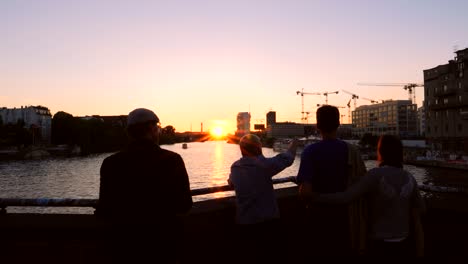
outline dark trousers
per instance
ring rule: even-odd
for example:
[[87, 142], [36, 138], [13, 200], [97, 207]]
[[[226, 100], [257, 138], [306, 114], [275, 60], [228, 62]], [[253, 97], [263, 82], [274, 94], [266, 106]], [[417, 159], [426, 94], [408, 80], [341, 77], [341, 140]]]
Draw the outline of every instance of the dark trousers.
[[415, 256], [415, 250], [412, 246], [410, 239], [406, 239], [399, 242], [388, 242], [381, 240], [372, 240], [368, 241], [368, 256], [373, 257], [377, 257], [400, 258], [405, 258]]
[[349, 223], [347, 208], [343, 206], [328, 206], [317, 205], [305, 210], [302, 224], [303, 228], [297, 231], [301, 237], [299, 240], [304, 242], [298, 242], [298, 252], [308, 252], [309, 255], [331, 258], [344, 258], [353, 256], [351, 249]]
[[284, 247], [291, 241], [285, 241], [285, 235], [281, 221], [278, 219], [274, 219], [263, 222], [247, 225], [237, 225], [238, 231], [238, 241], [241, 250], [237, 256], [238, 260], [244, 263], [263, 263], [267, 260], [275, 259], [274, 263], [282, 262], [285, 258], [287, 251]]

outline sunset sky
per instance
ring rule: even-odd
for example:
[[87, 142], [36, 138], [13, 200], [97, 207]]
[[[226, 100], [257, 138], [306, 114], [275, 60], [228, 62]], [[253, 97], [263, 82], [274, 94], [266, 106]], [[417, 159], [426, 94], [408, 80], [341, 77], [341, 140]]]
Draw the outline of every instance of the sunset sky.
[[[423, 82], [423, 70], [443, 64], [454, 58], [454, 50], [468, 48], [468, 0], [360, 1], [337, 0], [231, 1], [214, 0], [160, 1], [87, 1], [5, 0], [0, 2], [0, 107], [12, 108], [27, 105], [44, 105], [53, 112], [64, 111], [76, 116], [95, 115], [123, 115], [140, 106], [154, 110], [160, 118], [163, 126], [172, 125], [179, 131], [199, 131], [202, 122], [205, 131], [219, 125], [233, 134], [237, 112], [251, 112], [253, 123], [264, 122], [267, 111], [276, 111], [278, 121], [301, 122], [301, 96], [295, 92], [304, 88], [304, 92], [317, 93], [341, 91], [328, 97], [330, 105], [345, 106], [351, 97], [340, 90], [344, 89], [370, 99], [408, 99], [408, 93], [402, 87], [377, 87], [356, 85], [362, 82], [394, 83]], [[304, 110], [314, 114], [317, 104], [325, 104], [325, 95], [305, 95]], [[423, 87], [417, 87], [416, 92], [418, 107], [423, 99]], [[343, 122], [348, 123], [347, 108], [342, 108]], [[358, 99], [358, 106], [370, 103]], [[308, 123], [316, 122], [313, 114]]]

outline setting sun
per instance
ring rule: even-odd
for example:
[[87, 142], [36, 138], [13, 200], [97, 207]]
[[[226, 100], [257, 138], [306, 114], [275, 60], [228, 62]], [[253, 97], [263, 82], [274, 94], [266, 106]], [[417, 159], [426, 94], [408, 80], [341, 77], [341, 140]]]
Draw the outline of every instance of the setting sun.
[[224, 136], [225, 136], [225, 132], [224, 132], [223, 128], [219, 127], [215, 127], [211, 129], [210, 133], [213, 137], [220, 138]]

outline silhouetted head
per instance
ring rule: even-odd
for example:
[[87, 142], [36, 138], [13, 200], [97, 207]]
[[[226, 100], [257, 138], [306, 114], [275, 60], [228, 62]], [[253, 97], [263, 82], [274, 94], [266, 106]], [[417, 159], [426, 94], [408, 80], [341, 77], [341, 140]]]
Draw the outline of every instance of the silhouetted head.
[[152, 111], [148, 109], [142, 108], [137, 108], [129, 113], [127, 120], [127, 131], [130, 137], [137, 140], [140, 139], [148, 139], [152, 140], [156, 143], [158, 143], [160, 128], [158, 124], [159, 123], [159, 119], [156, 114]]
[[340, 123], [339, 119], [340, 115], [338, 108], [334, 106], [329, 105], [326, 105], [319, 107], [316, 113], [317, 127], [321, 132], [328, 133], [336, 131], [340, 124]]
[[262, 154], [262, 146], [260, 138], [258, 136], [251, 134], [247, 134], [240, 139], [239, 144], [241, 151], [242, 155], [245, 156], [258, 156]]
[[379, 139], [378, 144], [377, 151], [379, 166], [383, 166], [385, 165], [402, 168], [403, 166], [403, 147], [401, 142], [399, 138], [395, 136], [391, 135], [382, 135]]

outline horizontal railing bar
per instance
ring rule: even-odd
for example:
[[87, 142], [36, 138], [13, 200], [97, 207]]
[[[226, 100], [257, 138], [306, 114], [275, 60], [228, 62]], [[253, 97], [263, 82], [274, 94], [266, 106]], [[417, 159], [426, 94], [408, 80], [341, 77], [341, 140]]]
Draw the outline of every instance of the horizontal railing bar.
[[[0, 208], [5, 208], [9, 206], [26, 207], [26, 206], [37, 207], [91, 207], [96, 208], [99, 199], [66, 198], [0, 198]], [[228, 185], [224, 185], [222, 186], [218, 186], [196, 189], [191, 190], [192, 196], [196, 196], [209, 194], [218, 192], [231, 191], [234, 189]], [[277, 184], [289, 182], [295, 182], [295, 177], [293, 176], [288, 177], [273, 179], [273, 184]]]
[[[30, 206], [33, 207], [89, 207], [96, 208], [99, 199], [68, 198], [0, 198], [0, 208], [4, 209], [9, 206], [24, 207]], [[420, 190], [428, 192], [453, 193], [463, 193], [468, 194], [468, 191], [466, 187], [450, 187], [426, 185], [417, 185]], [[233, 187], [226, 185], [218, 186], [195, 189], [191, 190], [192, 196], [196, 196], [210, 194], [218, 192], [232, 191]], [[296, 176], [290, 176], [288, 177], [273, 179], [273, 184], [278, 184], [291, 182], [292, 183], [296, 183]]]
[[[223, 185], [225, 186], [218, 186], [195, 189], [191, 191], [193, 197], [194, 196], [203, 195], [218, 192], [232, 191], [233, 189], [232, 187], [228, 185]], [[290, 182], [295, 183], [295, 178], [297, 177], [291, 176], [289, 177], [288, 177], [273, 179], [273, 184], [277, 184]]]

